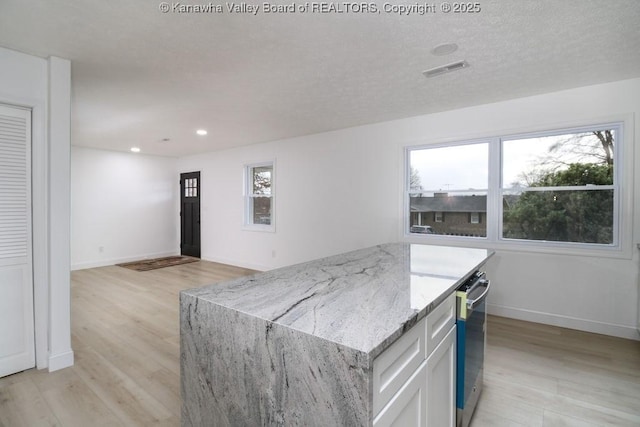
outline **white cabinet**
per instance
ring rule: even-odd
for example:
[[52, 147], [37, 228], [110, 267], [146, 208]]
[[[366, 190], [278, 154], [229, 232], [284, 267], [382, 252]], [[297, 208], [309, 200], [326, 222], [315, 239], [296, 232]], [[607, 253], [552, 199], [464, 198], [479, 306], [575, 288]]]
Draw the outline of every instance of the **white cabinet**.
[[385, 427], [389, 426], [402, 427], [419, 427], [425, 425], [426, 415], [426, 401], [427, 391], [426, 386], [427, 362], [425, 360], [409, 379], [393, 397], [389, 403], [383, 408], [373, 422], [373, 427]]
[[450, 331], [455, 324], [456, 318], [456, 301], [455, 292], [446, 299], [430, 312], [426, 318], [426, 338], [425, 342], [426, 346], [426, 358], [430, 355], [438, 345]]
[[374, 427], [398, 426], [409, 427], [454, 427], [456, 419], [455, 396], [456, 354], [455, 295], [452, 294], [379, 356], [374, 362], [373, 397]]
[[374, 360], [373, 393], [373, 414], [379, 413], [391, 399], [398, 392], [414, 373], [426, 358], [425, 331], [425, 319], [422, 319]]
[[427, 380], [426, 387], [426, 407], [427, 421], [426, 425], [432, 427], [449, 426], [453, 427], [456, 423], [456, 409], [455, 405], [456, 383], [456, 330], [455, 325], [429, 357], [426, 363], [426, 376]]

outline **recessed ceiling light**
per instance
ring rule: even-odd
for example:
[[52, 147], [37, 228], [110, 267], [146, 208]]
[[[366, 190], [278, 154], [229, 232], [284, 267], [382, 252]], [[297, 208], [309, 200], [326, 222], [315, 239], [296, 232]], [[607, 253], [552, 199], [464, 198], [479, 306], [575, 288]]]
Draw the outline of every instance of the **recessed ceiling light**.
[[458, 45], [454, 43], [445, 43], [439, 45], [435, 47], [431, 50], [431, 53], [436, 56], [443, 56], [448, 55], [454, 52], [458, 49]]
[[139, 153], [141, 151], [139, 147], [131, 147], [130, 151], [135, 153]]
[[196, 131], [197, 134], [202, 136], [207, 135], [207, 131], [203, 129], [200, 129]]

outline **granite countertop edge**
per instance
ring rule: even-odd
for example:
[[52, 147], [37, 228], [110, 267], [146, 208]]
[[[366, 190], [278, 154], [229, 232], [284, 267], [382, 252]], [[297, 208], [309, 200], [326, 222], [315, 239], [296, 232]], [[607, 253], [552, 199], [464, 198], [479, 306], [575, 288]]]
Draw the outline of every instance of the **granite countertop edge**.
[[379, 344], [375, 346], [367, 353], [372, 360], [374, 359], [388, 348], [407, 331], [430, 313], [452, 293], [461, 285], [478, 269], [485, 264], [487, 260], [493, 256], [496, 253], [492, 250], [485, 259], [485, 260], [479, 263], [462, 278], [444, 292], [430, 304], [420, 311], [416, 311], [416, 315], [411, 317]]
[[[341, 256], [347, 254], [342, 254], [307, 262], [258, 273], [236, 279], [227, 280], [211, 285], [187, 289], [180, 291], [180, 296], [187, 295], [206, 303], [212, 304], [250, 316], [257, 318], [270, 324], [272, 323], [319, 339], [361, 352], [367, 356], [371, 362], [379, 355], [390, 346], [407, 331], [430, 313], [465, 281], [475, 271], [484, 265], [496, 252], [488, 251], [487, 256], [475, 265], [462, 277], [444, 291], [429, 304], [420, 310], [416, 310], [383, 338], [369, 348], [360, 348], [327, 337], [321, 336], [285, 323], [259, 315], [237, 307], [231, 307], [215, 300], [214, 296], [203, 294], [205, 290], [217, 285], [234, 282], [239, 280], [246, 281], [252, 278], [258, 278], [267, 273], [280, 271], [312, 264], [323, 260]], [[386, 245], [379, 245], [375, 247], [381, 247]], [[359, 251], [351, 251], [354, 253]]]

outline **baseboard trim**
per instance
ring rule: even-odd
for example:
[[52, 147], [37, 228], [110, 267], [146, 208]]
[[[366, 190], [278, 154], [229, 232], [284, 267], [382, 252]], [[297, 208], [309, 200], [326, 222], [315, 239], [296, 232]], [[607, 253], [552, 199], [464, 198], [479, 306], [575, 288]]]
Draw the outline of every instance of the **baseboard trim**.
[[595, 321], [548, 313], [509, 307], [492, 304], [487, 304], [487, 312], [493, 315], [538, 323], [606, 335], [640, 341], [640, 335], [634, 327]]
[[114, 258], [97, 261], [88, 262], [72, 264], [71, 269], [72, 271], [93, 268], [115, 265], [116, 264], [137, 261], [139, 260], [156, 258], [170, 256], [175, 256], [180, 254], [179, 251], [170, 251], [168, 252], [161, 252], [149, 254], [144, 254], [133, 256], [126, 257], [122, 258]]
[[224, 258], [218, 257], [212, 257], [207, 255], [203, 255], [201, 259], [205, 261], [214, 262], [233, 266], [243, 268], [254, 270], [262, 272], [272, 269], [268, 267], [263, 265], [244, 262], [231, 259]]
[[49, 372], [57, 371], [58, 370], [72, 366], [73, 366], [74, 362], [74, 354], [72, 350], [66, 352], [54, 355], [49, 355], [48, 368]]

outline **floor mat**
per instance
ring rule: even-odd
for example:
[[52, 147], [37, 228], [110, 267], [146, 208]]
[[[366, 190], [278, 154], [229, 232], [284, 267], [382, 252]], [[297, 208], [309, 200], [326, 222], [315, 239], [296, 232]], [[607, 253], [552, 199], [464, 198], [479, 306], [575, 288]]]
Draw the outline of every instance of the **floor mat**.
[[116, 264], [118, 266], [138, 271], [147, 271], [167, 267], [200, 261], [200, 259], [191, 257], [181, 256], [171, 256], [169, 257], [165, 257], [152, 259], [148, 259], [132, 262]]

